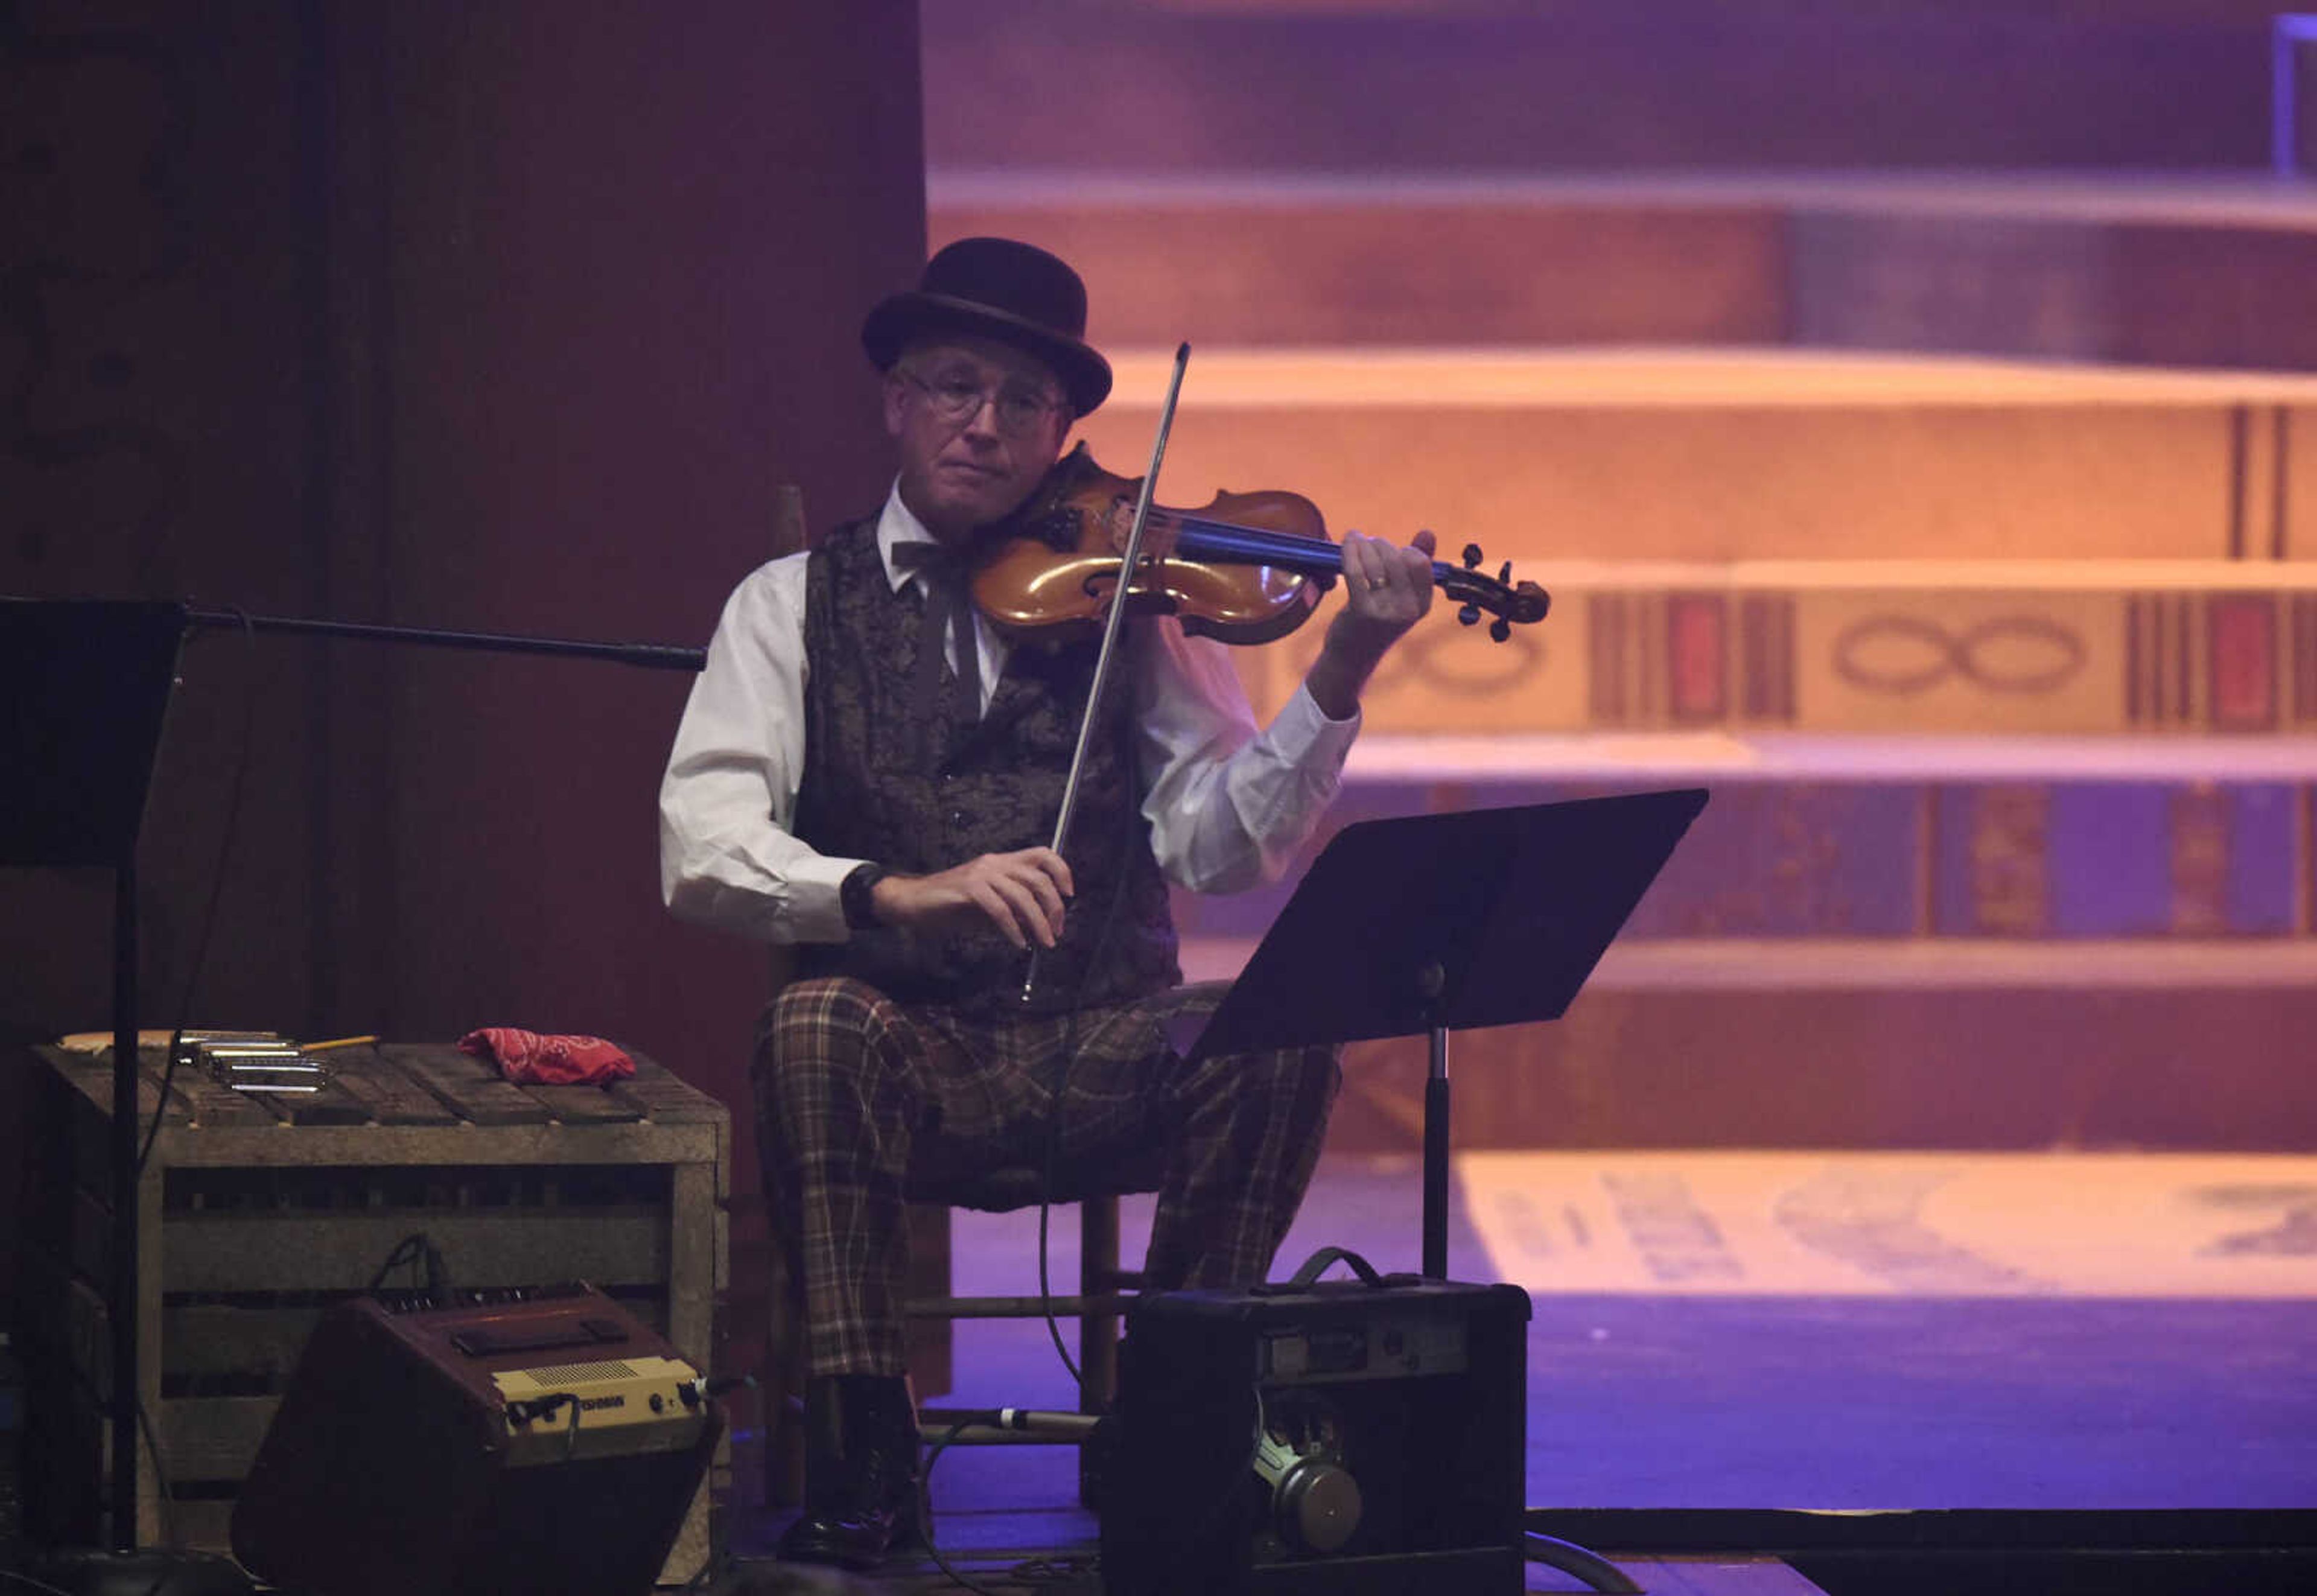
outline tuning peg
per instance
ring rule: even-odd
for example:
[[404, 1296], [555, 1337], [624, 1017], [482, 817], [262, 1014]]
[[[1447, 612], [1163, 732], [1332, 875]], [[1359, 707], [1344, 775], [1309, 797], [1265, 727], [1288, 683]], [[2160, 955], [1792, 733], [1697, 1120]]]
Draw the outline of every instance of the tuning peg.
[[1462, 624], [1469, 626], [1477, 624], [1480, 619], [1481, 612], [1477, 604], [1467, 603], [1459, 609], [1457, 618]]
[[1512, 564], [1507, 560], [1501, 565], [1498, 578], [1499, 586], [1510, 587], [1512, 579]]
[[1462, 559], [1464, 568], [1468, 569], [1477, 569], [1485, 557], [1478, 543], [1468, 543], [1463, 551]]
[[1490, 634], [1493, 641], [1499, 643], [1508, 641], [1511, 631], [1509, 620], [1500, 617], [1493, 622], [1490, 629]]

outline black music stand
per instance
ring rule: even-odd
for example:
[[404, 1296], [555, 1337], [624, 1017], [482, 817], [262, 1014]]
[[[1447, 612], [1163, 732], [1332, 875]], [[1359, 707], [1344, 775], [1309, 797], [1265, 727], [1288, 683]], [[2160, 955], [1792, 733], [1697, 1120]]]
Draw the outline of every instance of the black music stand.
[[113, 874], [112, 1079], [109, 1321], [111, 1334], [111, 1548], [70, 1557], [50, 1573], [86, 1592], [246, 1592], [247, 1582], [220, 1559], [182, 1562], [165, 1550], [139, 1551], [137, 1541], [139, 1326], [137, 1320], [139, 1008], [136, 854], [153, 770], [186, 624], [184, 606], [166, 603], [0, 599], [0, 867], [107, 868]]
[[1422, 1274], [1446, 1278], [1449, 1103], [1446, 1050], [1449, 1031], [1552, 1019], [1562, 1015], [1708, 798], [1704, 789], [1686, 789], [1353, 823], [1328, 843], [1189, 1050], [1191, 1058], [1427, 1034], [1431, 1058], [1425, 1100]]

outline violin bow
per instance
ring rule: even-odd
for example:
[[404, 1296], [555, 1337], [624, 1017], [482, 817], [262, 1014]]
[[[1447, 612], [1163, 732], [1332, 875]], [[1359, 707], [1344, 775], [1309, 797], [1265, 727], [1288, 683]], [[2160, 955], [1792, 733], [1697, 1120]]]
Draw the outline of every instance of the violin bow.
[[[1146, 526], [1191, 350], [1186, 341], [1178, 345], [1151, 452], [1122, 557], [1121, 576], [1109, 607], [1051, 846], [1060, 854], [1072, 820], [1096, 712], [1110, 675], [1127, 607], [1124, 600], [1139, 570]], [[1032, 949], [1019, 999], [1025, 1005], [1030, 1001], [1037, 975], [1039, 949]]]

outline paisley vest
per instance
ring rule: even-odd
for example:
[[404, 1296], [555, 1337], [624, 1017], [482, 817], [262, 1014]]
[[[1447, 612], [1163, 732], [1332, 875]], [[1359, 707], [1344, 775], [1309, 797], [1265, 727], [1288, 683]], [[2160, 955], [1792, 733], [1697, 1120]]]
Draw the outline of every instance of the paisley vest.
[[[872, 859], [898, 874], [930, 874], [980, 855], [1051, 844], [1090, 684], [1097, 645], [1016, 643], [985, 715], [970, 724], [962, 713], [925, 724], [910, 695], [918, 648], [942, 646], [921, 624], [922, 604], [913, 584], [895, 592], [880, 555], [873, 519], [839, 526], [808, 557], [806, 757], [793, 830], [822, 854]], [[850, 941], [799, 947], [800, 973], [855, 975], [900, 1001], [951, 1005], [980, 1014], [1039, 1014], [1142, 997], [1180, 982], [1168, 897], [1142, 815], [1129, 685], [1114, 673], [1090, 744], [1065, 851], [1076, 883], [1059, 948], [1041, 953], [1031, 1002], [1020, 1001], [1027, 958], [992, 927], [933, 939], [888, 927], [853, 934]]]

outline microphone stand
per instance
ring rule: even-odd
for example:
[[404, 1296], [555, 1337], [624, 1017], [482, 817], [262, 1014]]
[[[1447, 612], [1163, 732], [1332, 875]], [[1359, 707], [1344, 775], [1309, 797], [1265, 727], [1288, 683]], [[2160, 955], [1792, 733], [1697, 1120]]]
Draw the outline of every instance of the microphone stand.
[[191, 625], [445, 647], [471, 650], [597, 659], [633, 666], [698, 672], [703, 668], [706, 650], [673, 645], [559, 639], [528, 635], [285, 617], [246, 615], [240, 611], [183, 605], [183, 618]]

